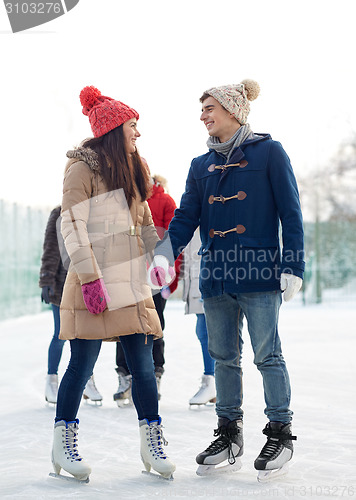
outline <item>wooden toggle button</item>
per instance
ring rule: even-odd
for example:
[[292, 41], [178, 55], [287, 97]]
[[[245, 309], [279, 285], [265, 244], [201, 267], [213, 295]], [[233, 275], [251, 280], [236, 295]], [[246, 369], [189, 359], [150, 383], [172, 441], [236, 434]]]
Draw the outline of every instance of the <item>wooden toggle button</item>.
[[245, 160], [244, 160], [240, 162], [239, 167], [242, 168], [246, 167], [248, 164], [249, 163]]
[[242, 200], [244, 200], [247, 196], [246, 192], [242, 191], [239, 191], [237, 194], [237, 199], [241, 201]]
[[242, 225], [237, 225], [236, 228], [236, 232], [239, 234], [241, 234], [245, 232], [246, 230], [246, 228]]
[[215, 164], [211, 164], [208, 168], [209, 173], [210, 172], [213, 172], [215, 169], [216, 164], [215, 166]]

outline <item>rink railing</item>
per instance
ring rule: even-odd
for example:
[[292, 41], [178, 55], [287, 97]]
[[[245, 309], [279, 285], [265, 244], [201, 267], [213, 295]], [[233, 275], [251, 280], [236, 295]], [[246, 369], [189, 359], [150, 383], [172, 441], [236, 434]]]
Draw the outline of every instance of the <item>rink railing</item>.
[[0, 320], [12, 317], [38, 313], [49, 307], [43, 307], [40, 298], [40, 289], [38, 284], [44, 234], [50, 210], [45, 208], [24, 207], [19, 204], [0, 200], [0, 229], [1, 233], [0, 242]]
[[[0, 320], [17, 317], [28, 314], [36, 314], [50, 308], [41, 303], [38, 283], [45, 229], [51, 208], [24, 207], [19, 204], [0, 200]], [[305, 223], [306, 270], [304, 284], [303, 302], [305, 305], [324, 302], [356, 302], [356, 221], [329, 221], [318, 224], [312, 223]], [[181, 300], [181, 282], [178, 289], [169, 300]]]

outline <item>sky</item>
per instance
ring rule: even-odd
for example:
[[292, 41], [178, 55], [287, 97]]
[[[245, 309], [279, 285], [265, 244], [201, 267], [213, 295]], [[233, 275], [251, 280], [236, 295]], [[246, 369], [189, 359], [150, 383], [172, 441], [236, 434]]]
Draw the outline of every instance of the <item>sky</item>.
[[249, 122], [254, 132], [268, 132], [283, 145], [289, 156], [298, 180], [313, 170], [321, 171], [332, 160], [340, 144], [356, 131], [356, 75], [354, 65], [356, 3], [352, 0], [328, 1], [256, 0], [252, 3], [233, 0], [218, 2], [203, 0], [172, 2], [161, 0], [137, 0], [133, 2], [113, 0], [81, 0], [78, 5], [65, 15], [39, 27], [13, 34], [4, 8], [0, 5], [1, 101], [0, 135], [2, 144], [0, 199], [38, 207], [53, 207], [61, 202], [63, 173], [67, 151], [91, 135], [88, 118], [82, 114], [78, 95], [85, 85], [95, 85], [103, 94], [122, 101], [140, 113], [138, 147], [141, 155], [146, 158], [152, 173], [166, 176], [170, 193], [178, 204], [183, 191], [191, 160], [207, 151], [207, 133], [200, 119], [201, 105], [199, 98], [205, 89], [251, 78], [257, 80], [261, 88], [260, 96], [251, 105]]

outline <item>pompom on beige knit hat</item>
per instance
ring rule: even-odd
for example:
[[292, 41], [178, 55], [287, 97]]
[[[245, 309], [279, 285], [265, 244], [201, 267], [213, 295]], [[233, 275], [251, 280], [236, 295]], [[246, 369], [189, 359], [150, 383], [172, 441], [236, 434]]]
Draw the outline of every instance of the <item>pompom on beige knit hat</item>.
[[246, 79], [241, 82], [242, 83], [210, 88], [203, 93], [208, 94], [214, 98], [228, 111], [234, 116], [241, 125], [246, 124], [248, 115], [250, 110], [250, 106], [249, 101], [255, 100], [258, 96], [260, 92], [260, 85], [255, 81], [250, 79]]

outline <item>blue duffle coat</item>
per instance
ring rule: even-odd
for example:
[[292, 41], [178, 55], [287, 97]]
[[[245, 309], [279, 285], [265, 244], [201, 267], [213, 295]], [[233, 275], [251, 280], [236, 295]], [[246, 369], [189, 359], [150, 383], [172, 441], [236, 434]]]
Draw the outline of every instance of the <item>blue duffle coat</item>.
[[302, 278], [304, 269], [303, 226], [297, 183], [288, 156], [279, 142], [272, 140], [268, 133], [246, 141], [234, 151], [227, 165], [224, 156], [212, 150], [192, 161], [181, 202], [170, 224], [165, 239], [159, 243], [156, 252], [169, 256], [169, 245], [175, 258], [190, 241], [196, 228], [200, 226], [202, 245], [199, 252], [201, 256], [200, 288], [203, 298], [224, 293], [238, 293], [272, 291], [280, 289], [280, 272], [290, 273]]

